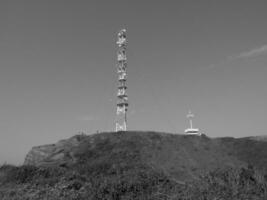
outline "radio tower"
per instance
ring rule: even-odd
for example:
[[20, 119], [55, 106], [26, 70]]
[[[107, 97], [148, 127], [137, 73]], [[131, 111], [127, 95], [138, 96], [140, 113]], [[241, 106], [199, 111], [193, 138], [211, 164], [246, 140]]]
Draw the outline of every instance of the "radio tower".
[[127, 129], [127, 120], [128, 100], [128, 96], [126, 93], [127, 85], [126, 87], [127, 74], [127, 70], [126, 72], [127, 67], [126, 48], [127, 43], [126, 38], [126, 31], [127, 30], [123, 29], [118, 33], [117, 43], [118, 47], [117, 58], [117, 64], [118, 82], [117, 103], [117, 111], [116, 128], [116, 132], [122, 131], [126, 131]]

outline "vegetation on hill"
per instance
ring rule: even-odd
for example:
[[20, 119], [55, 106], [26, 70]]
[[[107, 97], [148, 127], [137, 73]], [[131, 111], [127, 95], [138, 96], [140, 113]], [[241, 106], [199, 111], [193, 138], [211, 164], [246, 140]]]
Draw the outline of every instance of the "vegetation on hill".
[[[245, 162], [246, 158], [241, 157], [243, 145], [238, 146], [237, 151], [231, 153], [229, 148], [238, 145], [229, 139], [225, 140], [212, 139], [205, 137], [177, 135], [149, 132], [128, 132], [124, 133], [103, 133], [85, 137], [80, 144], [72, 147], [68, 145], [68, 149], [65, 153], [64, 163], [60, 162], [58, 164], [37, 166], [26, 165], [18, 167], [4, 164], [0, 169], [0, 200], [39, 200], [43, 199], [54, 200], [99, 200], [155, 200], [159, 199], [170, 200], [206, 200], [223, 199], [228, 200], [255, 199], [262, 200], [267, 199], [267, 174], [265, 170], [259, 171], [256, 167], [251, 165], [247, 166]], [[236, 157], [240, 156], [243, 160]]]
[[221, 146], [225, 147], [229, 152], [231, 155], [244, 162], [250, 165], [254, 166], [258, 169], [263, 171], [263, 172], [267, 174], [267, 141], [265, 140], [257, 140], [253, 138], [241, 138], [237, 139], [229, 138], [221, 138]]

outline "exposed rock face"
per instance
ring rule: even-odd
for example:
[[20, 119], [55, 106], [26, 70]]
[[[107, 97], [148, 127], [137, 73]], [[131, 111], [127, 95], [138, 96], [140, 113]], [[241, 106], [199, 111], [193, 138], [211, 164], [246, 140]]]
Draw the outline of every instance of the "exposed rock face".
[[68, 162], [73, 161], [75, 160], [70, 152], [70, 149], [75, 147], [79, 145], [83, 138], [87, 136], [83, 135], [77, 135], [75, 136], [65, 140], [61, 140], [58, 142], [54, 144], [43, 145], [39, 146], [33, 147], [26, 156], [24, 163], [24, 165], [37, 165], [35, 166], [43, 165], [50, 165], [55, 163], [60, 164], [65, 164], [66, 160], [68, 160]]
[[44, 160], [49, 157], [51, 153], [55, 150], [55, 144], [50, 144], [52, 145], [45, 145], [33, 147], [30, 151], [26, 156], [24, 163], [26, 165], [36, 165]]

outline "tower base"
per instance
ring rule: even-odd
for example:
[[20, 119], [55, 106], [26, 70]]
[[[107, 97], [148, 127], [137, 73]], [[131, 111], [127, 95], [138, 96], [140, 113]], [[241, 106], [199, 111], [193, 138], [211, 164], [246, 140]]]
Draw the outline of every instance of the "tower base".
[[122, 131], [126, 131], [127, 129], [126, 123], [125, 121], [122, 125], [118, 123], [116, 123], [116, 132]]

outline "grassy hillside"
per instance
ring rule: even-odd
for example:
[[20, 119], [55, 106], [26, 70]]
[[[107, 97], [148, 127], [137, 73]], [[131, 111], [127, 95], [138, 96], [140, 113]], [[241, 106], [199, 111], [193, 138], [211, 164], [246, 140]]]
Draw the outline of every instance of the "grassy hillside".
[[225, 148], [225, 152], [226, 150], [230, 156], [231, 155], [235, 157], [239, 160], [243, 162], [247, 163], [247, 165], [252, 165], [256, 167], [257, 169], [262, 171], [267, 174], [267, 141], [265, 140], [258, 140], [260, 139], [255, 140], [254, 136], [249, 138], [241, 138], [237, 139], [229, 138], [220, 138], [220, 147]]
[[[41, 166], [33, 166], [27, 165], [18, 167], [5, 165], [0, 168], [0, 199], [37, 199], [62, 199], [66, 200], [73, 199], [139, 199], [213, 199], [221, 197], [221, 199], [266, 199], [267, 193], [265, 170], [266, 162], [261, 156], [266, 156], [265, 149], [266, 143], [247, 139], [237, 139], [229, 138], [211, 139], [205, 136], [191, 136], [149, 132], [127, 132], [123, 133], [104, 133], [79, 137], [79, 142], [74, 145], [69, 141], [64, 149], [64, 143], [60, 146], [60, 151], [56, 150], [43, 161]], [[56, 152], [60, 153], [60, 159], [57, 160]], [[249, 163], [256, 165], [247, 167]], [[255, 157], [256, 152], [261, 153]]]

